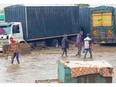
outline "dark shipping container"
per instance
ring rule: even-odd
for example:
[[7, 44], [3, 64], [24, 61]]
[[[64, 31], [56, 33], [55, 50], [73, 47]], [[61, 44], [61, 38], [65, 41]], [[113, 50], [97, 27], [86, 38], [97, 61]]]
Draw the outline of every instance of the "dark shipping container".
[[8, 22], [20, 22], [22, 23], [24, 39], [27, 41], [34, 40], [44, 39], [58, 37], [64, 35], [62, 34], [75, 35], [80, 31], [79, 24], [79, 7], [75, 6], [19, 6], [21, 5], [17, 6], [17, 5], [15, 6], [10, 6], [5, 8], [5, 21]]
[[87, 33], [90, 33], [91, 35], [91, 29], [90, 24], [91, 24], [90, 20], [91, 14], [91, 8], [83, 7], [79, 7], [79, 27], [84, 33], [84, 37], [86, 37]]

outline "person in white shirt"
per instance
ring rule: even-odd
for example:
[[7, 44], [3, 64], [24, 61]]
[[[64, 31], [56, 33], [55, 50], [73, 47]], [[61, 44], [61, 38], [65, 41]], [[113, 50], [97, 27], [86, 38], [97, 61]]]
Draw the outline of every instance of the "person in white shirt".
[[90, 54], [90, 58], [92, 58], [92, 41], [90, 37], [90, 34], [87, 34], [87, 36], [84, 40], [84, 48], [85, 52], [84, 59], [85, 59], [88, 52], [88, 50]]

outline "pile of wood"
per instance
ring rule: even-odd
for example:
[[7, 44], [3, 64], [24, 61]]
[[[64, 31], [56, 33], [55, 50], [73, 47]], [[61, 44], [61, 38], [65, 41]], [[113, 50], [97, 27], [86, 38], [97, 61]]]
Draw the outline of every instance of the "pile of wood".
[[[20, 43], [19, 45], [20, 53], [21, 55], [30, 54], [31, 52], [31, 44]], [[7, 54], [8, 50], [9, 44], [8, 45], [4, 45], [3, 48], [3, 52], [4, 56]], [[13, 53], [11, 52], [8, 54], [11, 55]]]
[[21, 54], [30, 54], [31, 52], [31, 44], [27, 44], [21, 43], [20, 46]]

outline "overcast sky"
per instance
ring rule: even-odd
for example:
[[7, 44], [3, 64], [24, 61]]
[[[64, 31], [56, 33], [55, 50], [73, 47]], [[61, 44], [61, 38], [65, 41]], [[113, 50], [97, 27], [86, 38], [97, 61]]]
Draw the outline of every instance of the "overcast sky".
[[114, 0], [0, 0], [0, 9], [6, 6], [11, 5], [21, 4], [26, 5], [70, 5], [82, 3], [90, 4], [93, 8], [93, 6], [106, 5], [115, 6], [116, 1]]
[[100, 3], [109, 4], [114, 4], [116, 1], [114, 0], [0, 0], [0, 3], [3, 4], [7, 3], [10, 4], [70, 4], [79, 3], [83, 3], [96, 4], [102, 4]]

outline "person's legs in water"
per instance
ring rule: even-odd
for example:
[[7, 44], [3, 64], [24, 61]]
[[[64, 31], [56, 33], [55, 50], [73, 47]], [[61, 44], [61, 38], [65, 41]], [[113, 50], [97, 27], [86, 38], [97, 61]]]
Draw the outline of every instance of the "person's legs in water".
[[78, 49], [78, 51], [76, 55], [75, 55], [76, 57], [79, 53], [79, 47], [77, 47]]
[[77, 52], [76, 56], [79, 55], [80, 47], [81, 46], [77, 46], [78, 50], [78, 54]]
[[90, 58], [92, 58], [92, 50], [93, 49], [89, 48]]
[[19, 52], [16, 52], [16, 57], [18, 65], [20, 63], [19, 60]]
[[64, 48], [62, 48], [63, 53], [62, 54], [62, 58], [63, 56], [65, 52], [64, 53]]
[[77, 52], [76, 56], [79, 55], [79, 58], [81, 56], [81, 52], [82, 48], [81, 46], [78, 46], [78, 53]]
[[79, 55], [80, 58], [81, 54], [82, 46], [80, 46]]
[[16, 56], [16, 53], [14, 52], [11, 58], [11, 63], [13, 64], [15, 56]]
[[64, 51], [66, 57], [68, 57], [67, 54], [67, 48], [65, 48]]
[[89, 49], [85, 49], [85, 53], [84, 58], [85, 59]]
[[62, 58], [65, 53], [66, 58], [67, 56], [67, 48], [63, 48], [62, 51], [63, 49]]

